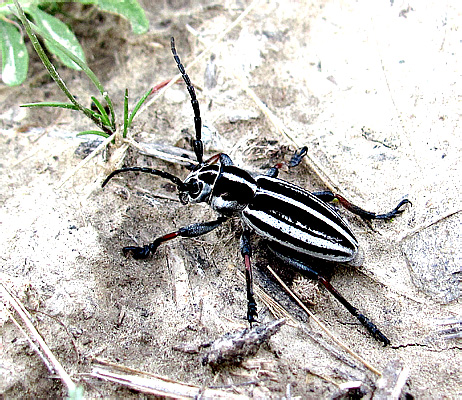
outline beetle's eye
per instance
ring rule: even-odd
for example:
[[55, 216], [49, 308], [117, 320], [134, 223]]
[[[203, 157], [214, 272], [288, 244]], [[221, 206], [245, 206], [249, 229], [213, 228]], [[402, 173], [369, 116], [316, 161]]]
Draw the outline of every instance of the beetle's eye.
[[188, 187], [188, 191], [190, 196], [192, 197], [196, 197], [201, 193], [203, 185], [196, 180], [192, 180], [194, 181], [189, 182]]

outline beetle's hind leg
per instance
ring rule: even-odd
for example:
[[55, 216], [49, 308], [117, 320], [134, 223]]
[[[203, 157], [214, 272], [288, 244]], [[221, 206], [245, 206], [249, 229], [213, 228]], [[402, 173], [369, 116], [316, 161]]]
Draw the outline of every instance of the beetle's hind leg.
[[390, 344], [390, 340], [381, 332], [375, 324], [371, 321], [355, 307], [350, 304], [324, 277], [318, 275], [318, 280], [338, 301], [353, 315], [358, 319], [361, 323], [372, 335], [376, 339], [381, 342], [386, 346]]
[[[331, 202], [337, 199], [340, 203], [344, 207], [351, 212], [367, 220], [378, 219], [388, 220], [400, 214], [405, 210], [401, 208], [406, 204], [413, 205], [408, 199], [404, 199], [398, 203], [398, 204], [394, 209], [387, 213], [379, 214], [367, 211], [351, 203], [339, 194], [336, 194], [330, 191], [312, 192], [312, 194], [326, 202]], [[293, 168], [299, 165], [306, 154], [308, 148], [305, 146], [298, 151], [296, 151], [287, 165], [289, 168]], [[281, 167], [282, 169], [283, 163], [278, 163], [267, 172], [265, 175], [276, 178], [278, 175]]]
[[294, 268], [308, 278], [319, 281], [353, 316], [355, 316], [358, 320], [371, 334], [375, 339], [383, 343], [385, 346], [390, 344], [390, 340], [383, 334], [375, 324], [355, 307], [338, 292], [330, 283], [327, 279], [322, 276], [316, 271], [297, 259], [286, 256], [279, 252], [276, 244], [273, 243], [268, 246], [280, 259]]
[[319, 192], [313, 192], [312, 194], [317, 197], [323, 201], [327, 202], [331, 202], [337, 199], [344, 208], [357, 215], [367, 220], [378, 219], [388, 220], [400, 214], [405, 210], [401, 208], [406, 204], [413, 205], [408, 199], [404, 199], [398, 203], [398, 204], [394, 209], [387, 213], [379, 214], [372, 212], [367, 211], [353, 204], [347, 200], [343, 196], [334, 193], [330, 191], [323, 191]]
[[258, 315], [256, 302], [254, 297], [253, 284], [252, 268], [251, 263], [252, 250], [250, 242], [250, 230], [245, 229], [241, 235], [240, 248], [241, 253], [244, 258], [245, 270], [246, 286], [247, 300], [248, 304], [247, 311], [247, 319], [251, 327], [253, 322], [259, 322], [255, 319]]

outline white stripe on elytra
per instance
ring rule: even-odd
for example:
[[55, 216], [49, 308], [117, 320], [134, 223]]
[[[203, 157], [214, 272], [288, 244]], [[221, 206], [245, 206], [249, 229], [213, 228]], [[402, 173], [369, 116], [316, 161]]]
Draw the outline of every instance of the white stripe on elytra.
[[225, 179], [242, 184], [249, 186], [252, 190], [254, 193], [258, 188], [258, 187], [255, 183], [251, 182], [246, 179], [239, 176], [235, 174], [227, 172], [224, 172], [222, 175]]
[[[290, 197], [277, 193], [272, 192], [267, 190], [259, 189], [258, 194], [260, 194], [273, 197], [290, 204], [308, 213], [321, 220], [325, 223], [331, 227], [353, 244], [357, 244], [356, 238], [352, 237], [350, 233], [341, 227], [334, 221], [320, 213], [321, 212], [316, 211], [305, 204], [290, 198]], [[341, 218], [334, 210], [328, 209], [326, 210], [337, 215], [341, 220]], [[321, 204], [322, 206], [326, 208], [326, 206]], [[280, 211], [283, 213], [283, 210]]]

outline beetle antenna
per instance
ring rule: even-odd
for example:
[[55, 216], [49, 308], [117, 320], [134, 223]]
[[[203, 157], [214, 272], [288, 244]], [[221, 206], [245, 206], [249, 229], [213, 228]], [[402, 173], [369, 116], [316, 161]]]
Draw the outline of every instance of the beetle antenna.
[[174, 39], [175, 38], [171, 37], [171, 50], [176, 63], [185, 83], [191, 98], [191, 102], [194, 113], [194, 117], [195, 131], [196, 138], [193, 142], [193, 147], [198, 163], [202, 165], [203, 159], [203, 143], [201, 139], [201, 135], [202, 123], [200, 113], [199, 103], [196, 96], [195, 90], [188, 75], [187, 74], [183, 65], [181, 62], [176, 50], [175, 45]]
[[129, 168], [124, 168], [113, 171], [110, 175], [109, 174], [102, 184], [103, 188], [109, 181], [111, 179], [116, 175], [126, 172], [140, 172], [147, 173], [165, 178], [169, 180], [175, 184], [180, 191], [184, 190], [185, 186], [181, 179], [167, 172], [155, 169], [144, 167], [127, 167]]

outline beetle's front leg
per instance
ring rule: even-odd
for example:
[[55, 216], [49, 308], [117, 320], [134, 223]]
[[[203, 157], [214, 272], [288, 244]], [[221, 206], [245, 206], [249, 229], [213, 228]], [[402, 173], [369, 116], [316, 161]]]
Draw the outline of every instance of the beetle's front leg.
[[[303, 158], [307, 153], [308, 148], [305, 145], [304, 147], [300, 149], [301, 150], [295, 152], [291, 159], [287, 164], [288, 168], [293, 168], [299, 165], [301, 162]], [[278, 163], [268, 171], [265, 175], [275, 178], [277, 177], [279, 173], [279, 169], [281, 169], [283, 165], [283, 163]]]
[[336, 199], [339, 201], [342, 206], [351, 212], [363, 218], [368, 220], [377, 219], [382, 219], [387, 220], [392, 218], [400, 214], [404, 211], [401, 207], [406, 204], [413, 204], [407, 199], [402, 200], [394, 209], [389, 212], [381, 214], [377, 214], [372, 212], [367, 211], [353, 204], [347, 200], [343, 196], [334, 193], [330, 191], [324, 191], [320, 192], [313, 192], [312, 194], [322, 200], [326, 202], [331, 202]]
[[254, 297], [253, 284], [253, 280], [251, 262], [252, 251], [250, 241], [250, 230], [244, 230], [241, 236], [240, 245], [240, 249], [241, 253], [244, 258], [245, 269], [246, 285], [247, 299], [248, 303], [247, 314], [247, 319], [252, 327], [252, 323], [257, 322], [256, 318], [258, 315], [256, 302]]
[[197, 223], [181, 228], [177, 231], [169, 233], [156, 239], [151, 243], [142, 247], [132, 246], [123, 247], [122, 251], [126, 257], [130, 253], [134, 259], [144, 259], [148, 257], [150, 253], [154, 254], [160, 244], [173, 239], [179, 236], [182, 237], [195, 237], [203, 235], [215, 229], [220, 225], [227, 220], [227, 217], [221, 216], [216, 220], [207, 222]]

